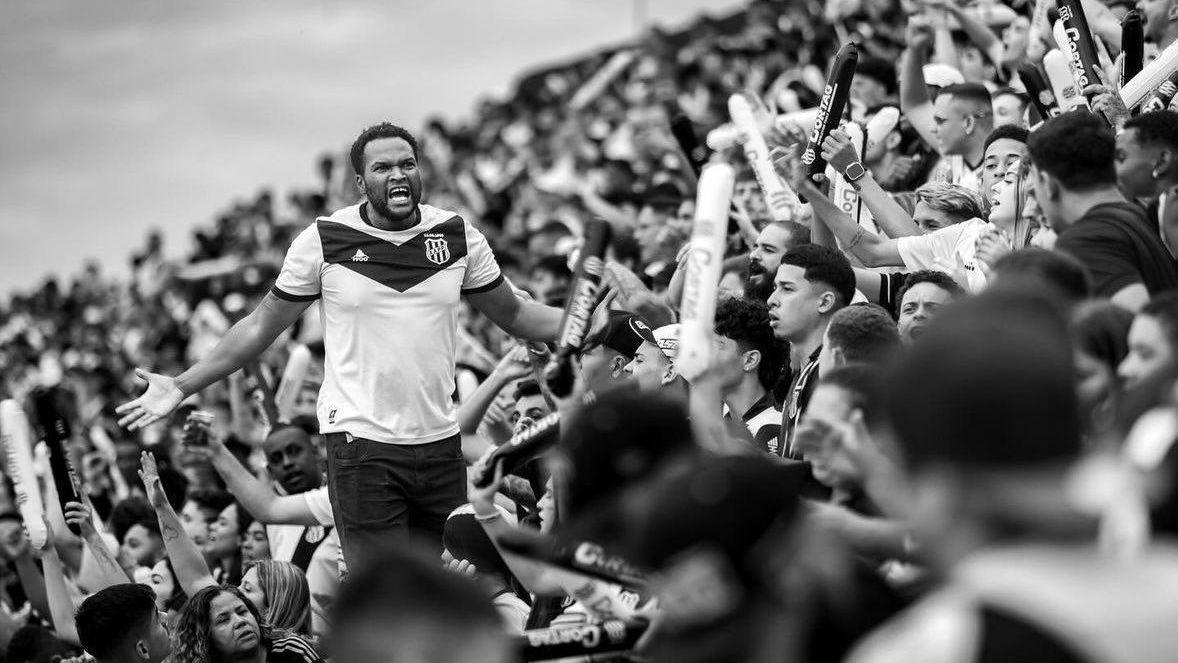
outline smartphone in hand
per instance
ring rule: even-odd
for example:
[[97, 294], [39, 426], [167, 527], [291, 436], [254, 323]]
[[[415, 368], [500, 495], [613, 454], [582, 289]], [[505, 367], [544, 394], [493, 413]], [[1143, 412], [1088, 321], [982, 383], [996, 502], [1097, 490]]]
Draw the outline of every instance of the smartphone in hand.
[[182, 429], [182, 443], [186, 446], [208, 446], [209, 442], [209, 427], [213, 420], [214, 416], [211, 412], [195, 410], [189, 414]]

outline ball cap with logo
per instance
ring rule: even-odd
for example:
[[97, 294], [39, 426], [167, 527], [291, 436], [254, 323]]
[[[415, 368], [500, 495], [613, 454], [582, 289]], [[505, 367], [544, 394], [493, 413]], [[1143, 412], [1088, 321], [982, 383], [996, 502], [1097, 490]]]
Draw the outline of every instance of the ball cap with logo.
[[612, 311], [604, 327], [600, 330], [586, 343], [586, 347], [602, 345], [622, 354], [632, 359], [640, 345], [644, 342], [659, 345], [650, 326], [642, 317], [626, 311]]

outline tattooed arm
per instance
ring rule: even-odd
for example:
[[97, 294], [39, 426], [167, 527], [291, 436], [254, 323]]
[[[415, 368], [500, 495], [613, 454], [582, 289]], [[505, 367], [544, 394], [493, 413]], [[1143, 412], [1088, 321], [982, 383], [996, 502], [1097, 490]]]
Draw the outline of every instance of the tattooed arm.
[[148, 498], [156, 513], [168, 556], [172, 563], [178, 581], [185, 592], [190, 596], [200, 589], [216, 585], [201, 551], [196, 544], [185, 532], [178, 516], [164, 493], [159, 477], [155, 459], [151, 453], [144, 451], [141, 456], [141, 468], [139, 475], [144, 484]]
[[96, 585], [90, 589], [94, 591], [113, 585], [135, 580], [126, 572], [93, 525], [90, 508], [85, 504], [77, 502], [71, 502], [66, 505], [64, 515], [65, 523], [79, 526], [82, 539], [90, 556], [94, 560], [96, 573], [92, 577]]

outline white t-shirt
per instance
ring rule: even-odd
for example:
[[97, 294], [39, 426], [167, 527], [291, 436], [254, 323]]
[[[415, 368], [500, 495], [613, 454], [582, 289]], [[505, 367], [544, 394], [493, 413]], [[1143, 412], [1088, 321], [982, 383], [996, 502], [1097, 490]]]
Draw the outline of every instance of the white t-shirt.
[[321, 524], [317, 527], [305, 527], [298, 525], [266, 525], [266, 531], [269, 539], [272, 559], [279, 561], [291, 561], [301, 539], [306, 535], [311, 543], [317, 538], [323, 539], [312, 555], [306, 574], [311, 597], [313, 628], [315, 635], [328, 632], [326, 615], [339, 588], [339, 561], [341, 554], [337, 529], [326, 534], [325, 528], [335, 525], [327, 487], [320, 487], [302, 494], [312, 514]]
[[986, 277], [977, 258], [976, 244], [980, 234], [991, 226], [986, 222], [977, 218], [936, 230], [924, 235], [902, 237], [897, 240], [897, 248], [907, 270], [936, 270], [946, 272], [971, 292], [978, 292], [985, 287]]
[[503, 278], [485, 237], [457, 214], [421, 204], [419, 224], [402, 231], [383, 231], [367, 223], [364, 204], [344, 208], [306, 228], [294, 239], [273, 289], [275, 296], [291, 301], [321, 300], [325, 350], [325, 376], [317, 407], [321, 433], [343, 432], [384, 443], [421, 444], [440, 440], [458, 433], [453, 402], [457, 316], [460, 295], [492, 290]]

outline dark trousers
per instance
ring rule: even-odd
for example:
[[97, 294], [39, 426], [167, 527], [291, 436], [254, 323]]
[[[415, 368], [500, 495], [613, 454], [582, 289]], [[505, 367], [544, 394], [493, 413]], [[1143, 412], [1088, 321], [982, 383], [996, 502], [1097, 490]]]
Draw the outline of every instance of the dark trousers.
[[462, 453], [460, 434], [432, 443], [416, 445], [388, 444], [335, 433], [327, 435], [328, 479], [330, 496], [345, 562], [353, 570], [371, 552], [408, 533], [415, 534], [440, 554], [445, 520], [454, 509], [467, 501], [465, 464]]

